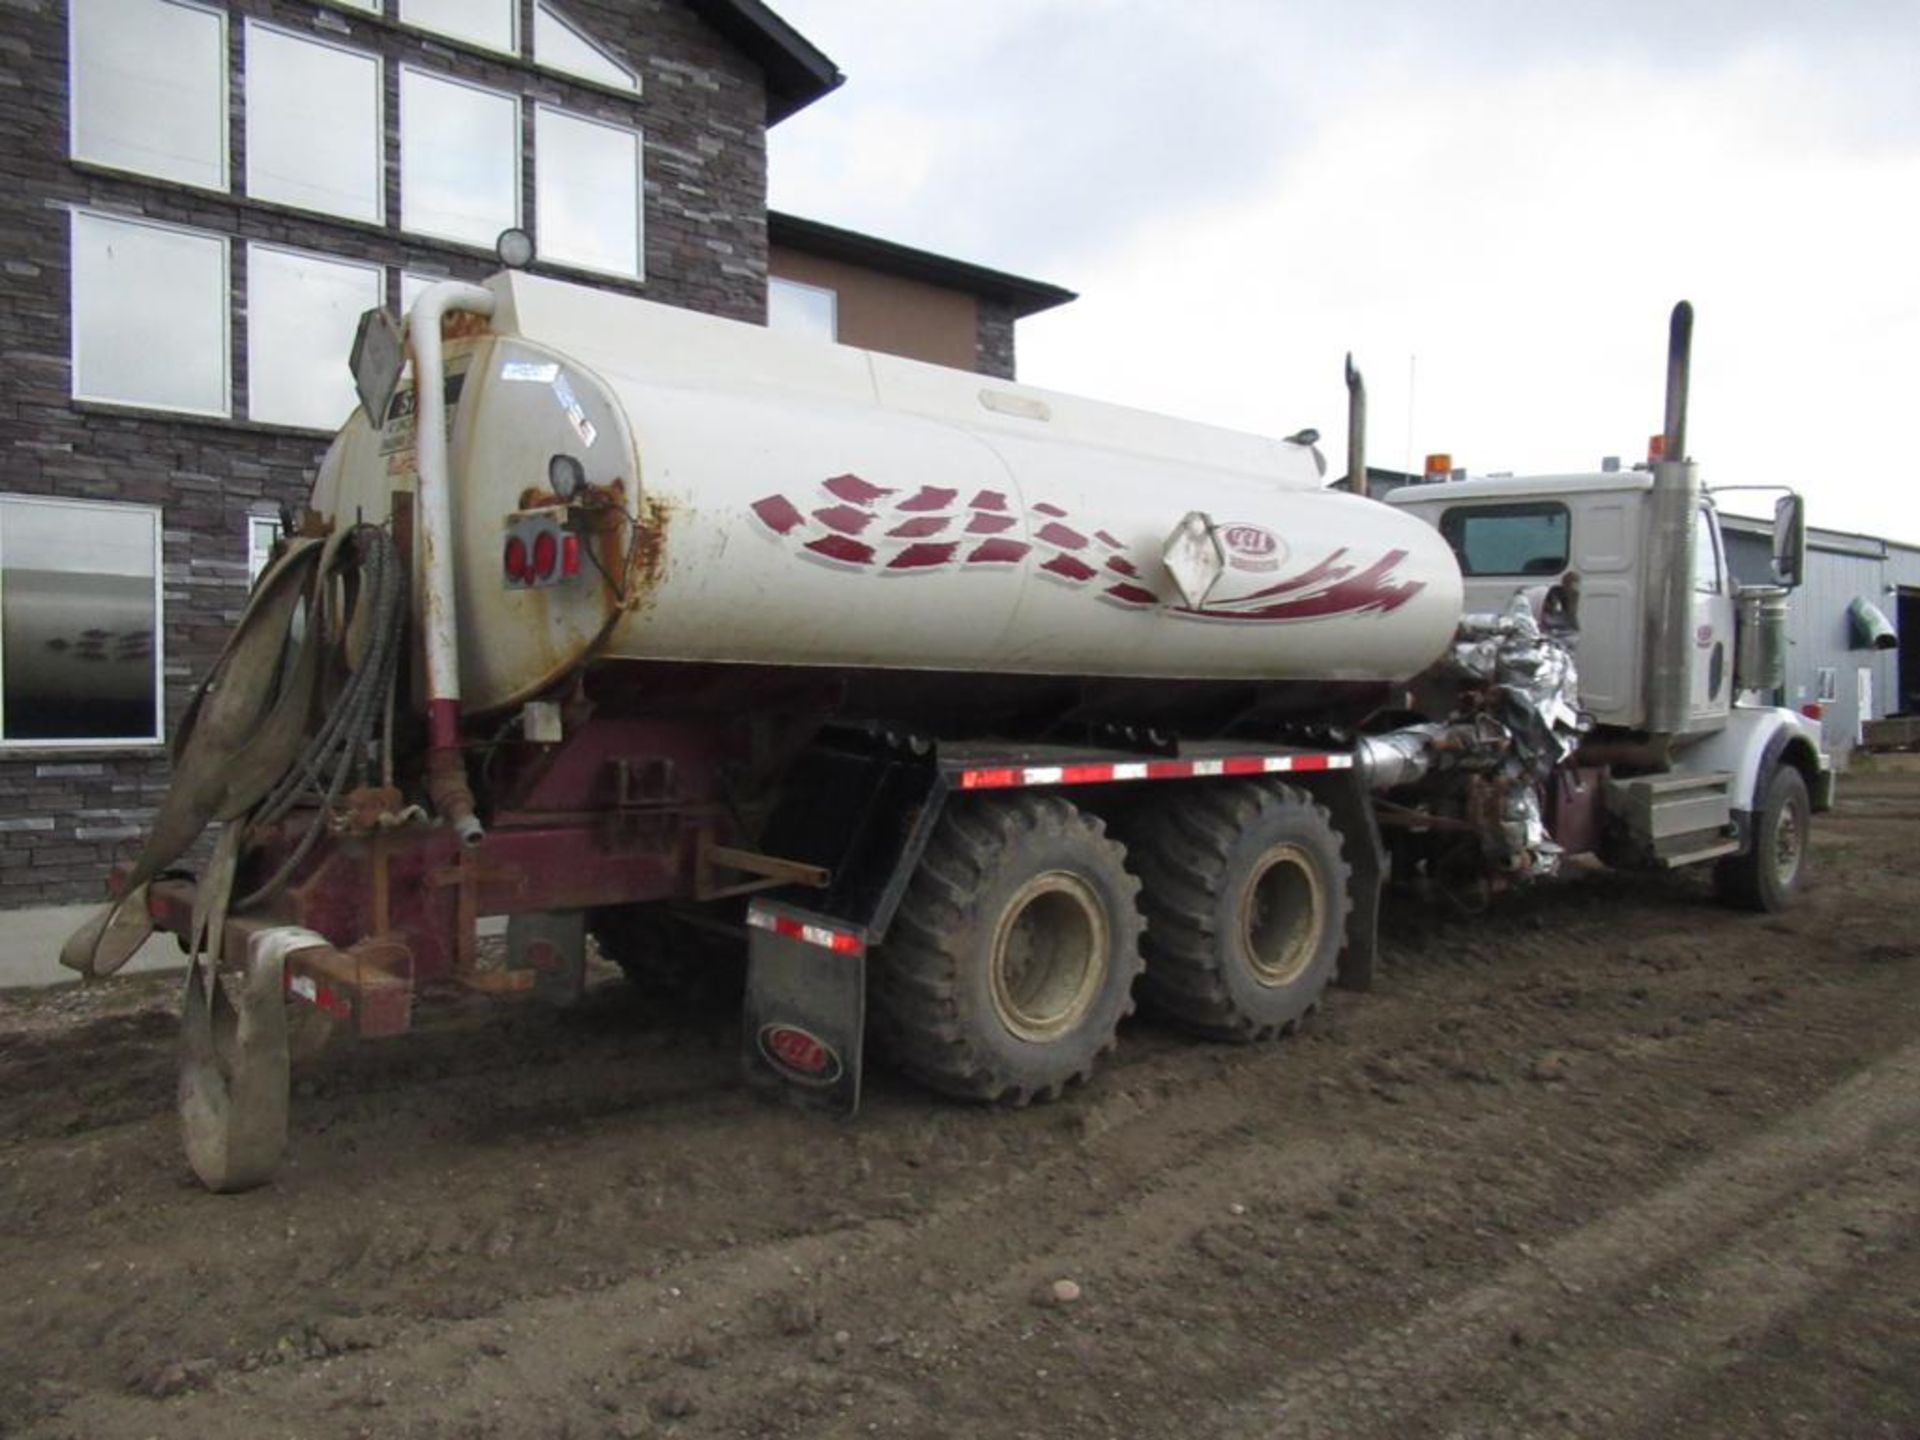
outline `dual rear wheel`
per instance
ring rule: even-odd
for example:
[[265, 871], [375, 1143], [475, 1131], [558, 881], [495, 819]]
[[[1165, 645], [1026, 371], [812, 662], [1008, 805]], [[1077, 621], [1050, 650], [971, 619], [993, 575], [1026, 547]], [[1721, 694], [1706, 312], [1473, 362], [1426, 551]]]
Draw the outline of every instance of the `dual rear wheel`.
[[1186, 791], [1128, 817], [1116, 830], [1057, 794], [969, 797], [951, 804], [913, 878], [885, 946], [875, 953], [871, 997], [876, 1036], [899, 1068], [935, 1090], [961, 1098], [1017, 1104], [1051, 1099], [1088, 1076], [1138, 999], [1163, 1017], [1215, 1038], [1253, 1040], [1288, 1031], [1317, 1004], [1333, 972], [1345, 926], [1348, 872], [1326, 811], [1297, 790], [1262, 782], [1223, 782]]

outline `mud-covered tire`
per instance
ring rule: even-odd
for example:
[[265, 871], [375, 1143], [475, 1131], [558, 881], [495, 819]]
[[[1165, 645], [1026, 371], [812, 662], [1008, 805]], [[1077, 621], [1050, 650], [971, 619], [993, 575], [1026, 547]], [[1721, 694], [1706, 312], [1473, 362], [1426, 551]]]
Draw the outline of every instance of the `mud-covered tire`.
[[1334, 974], [1351, 905], [1349, 869], [1327, 810], [1298, 790], [1267, 781], [1188, 786], [1135, 813], [1125, 832], [1132, 867], [1142, 882], [1142, 908], [1147, 918], [1146, 969], [1139, 991], [1143, 1009], [1209, 1037], [1245, 1043], [1292, 1031], [1317, 1005]]
[[745, 945], [666, 902], [644, 902], [599, 908], [588, 913], [588, 929], [604, 956], [619, 966], [632, 987], [647, 999], [675, 1004], [714, 1007], [737, 1005], [745, 994], [747, 955]]
[[1049, 1100], [1090, 1075], [1100, 1055], [1114, 1046], [1118, 1024], [1132, 1009], [1132, 986], [1141, 966], [1138, 884], [1125, 865], [1125, 849], [1106, 835], [1102, 822], [1059, 796], [963, 797], [950, 803], [912, 879], [883, 946], [873, 954], [869, 1010], [879, 1048], [897, 1068], [936, 1091], [956, 1098], [1018, 1105]]
[[1730, 856], [1717, 863], [1714, 873], [1716, 891], [1725, 902], [1740, 908], [1772, 914], [1787, 907], [1805, 872], [1812, 808], [1805, 780], [1792, 765], [1779, 764], [1766, 783], [1746, 853]]

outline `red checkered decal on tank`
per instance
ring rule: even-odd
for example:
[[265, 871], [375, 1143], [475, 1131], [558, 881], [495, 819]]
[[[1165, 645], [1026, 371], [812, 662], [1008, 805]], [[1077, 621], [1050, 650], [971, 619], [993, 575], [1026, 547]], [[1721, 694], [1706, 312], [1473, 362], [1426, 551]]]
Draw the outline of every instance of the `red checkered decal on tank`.
[[1391, 549], [1365, 567], [1341, 547], [1303, 570], [1247, 595], [1210, 600], [1201, 606], [1165, 605], [1143, 577], [1141, 559], [1108, 530], [1079, 523], [1065, 509], [1043, 500], [1021, 509], [1001, 490], [882, 486], [850, 473], [826, 479], [805, 499], [774, 493], [753, 502], [749, 509], [768, 536], [797, 547], [804, 558], [841, 570], [894, 576], [1030, 566], [1046, 581], [1089, 592], [1122, 608], [1158, 608], [1175, 617], [1215, 621], [1288, 621], [1396, 610], [1424, 588], [1424, 582], [1397, 580], [1393, 573], [1408, 552]]

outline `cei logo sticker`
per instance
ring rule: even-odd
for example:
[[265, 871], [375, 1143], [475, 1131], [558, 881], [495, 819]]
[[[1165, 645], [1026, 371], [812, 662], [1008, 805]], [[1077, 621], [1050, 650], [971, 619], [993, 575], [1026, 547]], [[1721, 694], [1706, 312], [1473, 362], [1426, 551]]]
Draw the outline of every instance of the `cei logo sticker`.
[[1267, 572], [1277, 570], [1288, 554], [1283, 542], [1268, 529], [1251, 523], [1237, 522], [1218, 526], [1217, 533], [1229, 565], [1234, 569], [1250, 572]]
[[823, 1039], [802, 1027], [776, 1022], [762, 1026], [757, 1035], [758, 1048], [770, 1064], [791, 1078], [805, 1084], [824, 1086], [836, 1083], [844, 1072], [844, 1065], [837, 1051]]

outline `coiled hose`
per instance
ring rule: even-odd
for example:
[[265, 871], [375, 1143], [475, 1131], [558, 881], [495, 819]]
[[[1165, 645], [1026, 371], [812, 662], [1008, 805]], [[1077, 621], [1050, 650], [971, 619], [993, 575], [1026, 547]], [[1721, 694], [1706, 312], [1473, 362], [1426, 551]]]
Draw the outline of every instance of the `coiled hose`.
[[[301, 839], [270, 878], [240, 900], [236, 909], [247, 910], [280, 889], [308, 856], [328, 826], [332, 810], [346, 790], [366, 779], [372, 747], [386, 719], [404, 621], [404, 577], [395, 542], [385, 529], [361, 523], [350, 534], [358, 574], [350, 577], [323, 572], [310, 599], [306, 618], [308, 632], [299, 643], [317, 645], [324, 660], [333, 656], [337, 646], [347, 675], [330, 704], [326, 720], [308, 740], [286, 772], [245, 821], [249, 831], [278, 822], [302, 800], [319, 801]], [[359, 663], [346, 659], [355, 624], [364, 610], [367, 618]]]

